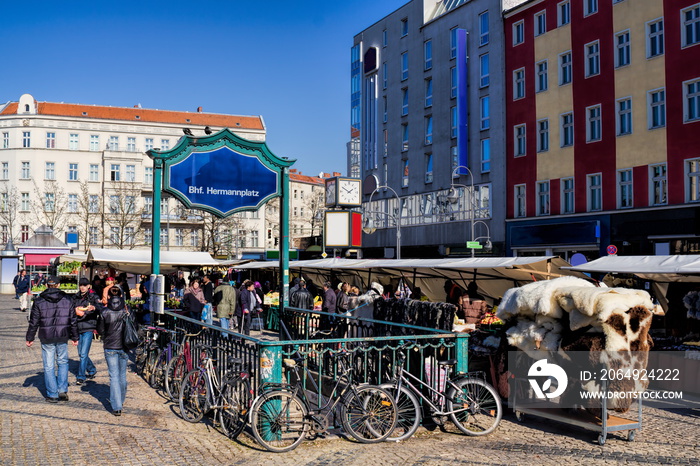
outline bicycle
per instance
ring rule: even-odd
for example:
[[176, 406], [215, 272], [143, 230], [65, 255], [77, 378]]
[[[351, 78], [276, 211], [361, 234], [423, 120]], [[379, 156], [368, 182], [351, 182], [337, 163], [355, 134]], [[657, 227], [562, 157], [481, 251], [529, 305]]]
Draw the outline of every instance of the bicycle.
[[[396, 400], [398, 408], [398, 420], [396, 428], [387, 440], [398, 441], [405, 440], [411, 437], [419, 427], [423, 415], [419, 398], [423, 401], [433, 417], [449, 416], [457, 428], [467, 435], [474, 436], [487, 435], [496, 429], [502, 417], [502, 405], [499, 395], [491, 385], [478, 377], [478, 373], [458, 373], [455, 377], [447, 379], [445, 389], [437, 390], [404, 369], [406, 354], [399, 350], [393, 381], [379, 386], [390, 391]], [[437, 362], [443, 371], [451, 368], [457, 363], [455, 359]], [[428, 390], [429, 396], [424, 395], [423, 390]]]
[[227, 361], [226, 370], [220, 381], [211, 353], [215, 348], [203, 346], [204, 354], [200, 366], [187, 374], [182, 383], [179, 396], [179, 405], [182, 417], [189, 422], [199, 422], [205, 414], [213, 410], [215, 420], [218, 416], [223, 432], [231, 439], [235, 439], [245, 427], [246, 419], [252, 400], [252, 392], [249, 380], [249, 373], [242, 371], [231, 371], [232, 367], [242, 365], [242, 359], [230, 357]]
[[182, 381], [187, 373], [191, 371], [194, 367], [192, 360], [190, 342], [190, 338], [197, 336], [202, 333], [203, 329], [198, 332], [193, 334], [183, 334], [183, 338], [179, 345], [179, 350], [178, 354], [172, 356], [167, 365], [165, 372], [165, 379], [164, 383], [166, 392], [170, 400], [177, 401], [179, 396]]
[[161, 349], [161, 346], [158, 342], [160, 335], [170, 331], [164, 328], [151, 326], [143, 326], [144, 335], [141, 341], [135, 350], [135, 364], [137, 374], [141, 375], [145, 380], [149, 381], [158, 353]]
[[148, 381], [150, 386], [155, 389], [162, 387], [165, 388], [168, 364], [179, 352], [180, 344], [176, 343], [175, 339], [178, 332], [183, 333], [187, 331], [181, 328], [175, 327], [175, 330], [166, 330], [171, 335], [166, 344], [162, 349], [158, 349], [152, 368], [150, 372], [150, 376]]
[[[345, 364], [344, 358], [339, 360], [340, 371], [328, 401], [321, 408], [312, 408], [306, 393], [302, 377], [296, 359], [283, 359], [283, 365], [294, 373], [294, 383], [263, 386], [263, 392], [253, 403], [250, 414], [250, 422], [255, 439], [266, 449], [273, 452], [284, 452], [292, 450], [299, 445], [307, 434], [311, 434], [315, 437], [325, 435], [328, 430], [331, 416], [335, 416], [338, 405], [343, 430], [361, 443], [373, 443], [382, 441], [390, 435], [396, 424], [397, 418], [397, 409], [393, 398], [389, 392], [376, 386], [362, 385], [353, 382], [350, 376], [352, 368]], [[313, 386], [313, 391], [319, 398], [323, 396], [319, 387], [310, 376]], [[309, 377], [308, 369], [303, 367], [303, 377]]]

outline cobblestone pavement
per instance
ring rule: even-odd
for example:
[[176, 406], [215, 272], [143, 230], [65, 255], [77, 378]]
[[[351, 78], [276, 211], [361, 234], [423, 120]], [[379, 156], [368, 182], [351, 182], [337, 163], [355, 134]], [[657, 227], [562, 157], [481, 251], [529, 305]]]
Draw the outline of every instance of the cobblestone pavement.
[[101, 342], [94, 342], [90, 353], [99, 371], [94, 381], [80, 387], [74, 385], [78, 358], [76, 348], [69, 344], [70, 373], [69, 403], [50, 404], [45, 401], [40, 344], [28, 349], [24, 343], [28, 314], [18, 311], [18, 302], [10, 296], [0, 296], [0, 420], [0, 461], [3, 465], [58, 464], [207, 464], [322, 465], [327, 464], [364, 465], [529, 464], [584, 465], [607, 464], [700, 464], [700, 407], [671, 410], [644, 408], [644, 427], [633, 442], [627, 442], [625, 434], [611, 434], [603, 447], [594, 442], [598, 434], [532, 418], [518, 424], [513, 415], [507, 412], [497, 431], [484, 438], [467, 437], [450, 428], [447, 432], [422, 430], [407, 442], [366, 445], [338, 438], [305, 442], [294, 451], [284, 454], [273, 454], [261, 450], [249, 436], [243, 433], [238, 441], [230, 441], [209, 423], [190, 424], [180, 419], [174, 406], [130, 370], [128, 374], [128, 390], [123, 417], [117, 418], [109, 413], [109, 383]]

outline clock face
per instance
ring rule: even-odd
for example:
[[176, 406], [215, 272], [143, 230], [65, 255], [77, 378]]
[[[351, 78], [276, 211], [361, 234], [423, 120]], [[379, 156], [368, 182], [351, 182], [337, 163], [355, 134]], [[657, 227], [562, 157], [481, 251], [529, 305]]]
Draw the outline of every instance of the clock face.
[[327, 205], [335, 205], [336, 201], [336, 179], [326, 180], [325, 203]]
[[350, 205], [361, 205], [360, 180], [344, 180], [340, 179], [338, 183], [338, 200], [339, 204]]

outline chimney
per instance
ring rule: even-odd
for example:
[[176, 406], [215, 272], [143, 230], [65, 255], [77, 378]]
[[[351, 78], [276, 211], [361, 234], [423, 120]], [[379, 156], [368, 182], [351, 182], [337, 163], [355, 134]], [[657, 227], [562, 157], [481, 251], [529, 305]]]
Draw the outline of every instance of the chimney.
[[200, 105], [198, 108], [197, 106], [197, 111], [198, 113], [202, 113], [202, 108]]
[[289, 171], [291, 174], [295, 174], [297, 173], [297, 169], [290, 169]]
[[340, 176], [341, 176], [341, 173], [339, 172], [333, 172], [333, 176], [332, 174], [333, 177]]

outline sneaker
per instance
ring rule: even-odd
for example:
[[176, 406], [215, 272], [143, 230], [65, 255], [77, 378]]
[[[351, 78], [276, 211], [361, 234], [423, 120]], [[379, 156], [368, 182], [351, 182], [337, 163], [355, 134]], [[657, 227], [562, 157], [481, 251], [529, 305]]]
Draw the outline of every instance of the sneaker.
[[91, 380], [95, 378], [96, 374], [97, 373], [93, 373], [91, 374], [87, 374], [86, 376], [88, 380]]
[[66, 393], [59, 393], [59, 395], [58, 399], [61, 401], [69, 401], [68, 394]]
[[59, 399], [60, 398], [50, 397], [46, 397], [46, 401], [50, 403], [58, 403]]
[[78, 386], [83, 385], [81, 384], [85, 383], [85, 380], [84, 379], [77, 379], [75, 383]]
[[115, 416], [121, 416], [122, 411], [120, 410], [115, 410], [111, 413]]

